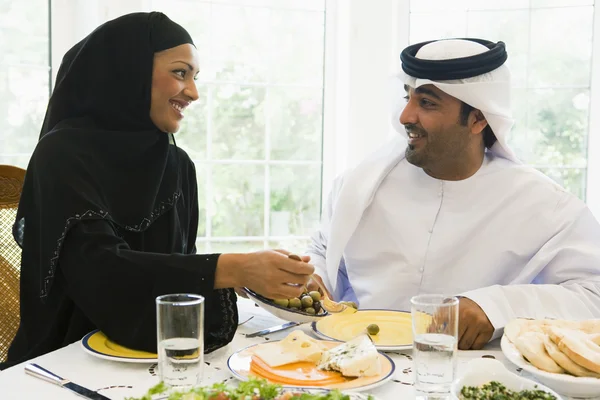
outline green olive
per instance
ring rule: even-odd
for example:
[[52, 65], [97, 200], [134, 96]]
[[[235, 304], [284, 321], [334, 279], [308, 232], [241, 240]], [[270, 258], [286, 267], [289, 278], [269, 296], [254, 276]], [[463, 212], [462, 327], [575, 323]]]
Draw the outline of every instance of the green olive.
[[313, 298], [310, 296], [304, 296], [301, 301], [302, 307], [304, 308], [308, 308], [313, 306]]
[[289, 308], [295, 308], [300, 309], [302, 305], [302, 303], [300, 299], [296, 298], [292, 298], [290, 299], [289, 300]]
[[276, 304], [283, 307], [288, 307], [289, 303], [289, 300], [287, 299], [275, 299], [274, 302]]
[[309, 307], [304, 310], [304, 311], [309, 314], [314, 315], [316, 314], [316, 310], [312, 307]]
[[367, 326], [367, 331], [369, 335], [376, 335], [379, 333], [380, 329], [378, 325], [376, 324], [371, 324]]
[[316, 291], [311, 291], [309, 294], [312, 299], [316, 302], [321, 300], [321, 296], [320, 292]]
[[298, 307], [289, 307], [290, 310], [298, 311], [301, 309]]

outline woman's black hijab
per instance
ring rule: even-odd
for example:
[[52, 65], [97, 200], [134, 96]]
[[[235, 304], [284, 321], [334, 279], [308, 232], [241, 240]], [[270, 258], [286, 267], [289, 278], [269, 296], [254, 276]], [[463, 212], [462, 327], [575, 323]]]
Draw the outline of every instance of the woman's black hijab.
[[54, 91], [49, 102], [39, 141], [30, 161], [13, 232], [15, 239], [23, 249], [22, 258], [23, 274], [36, 274], [30, 278], [39, 280], [39, 296], [42, 300], [48, 296], [64, 239], [70, 228], [82, 220], [105, 219], [122, 229], [141, 232], [148, 228], [156, 218], [172, 209], [181, 192], [176, 146], [170, 146], [169, 134], [160, 131], [150, 120], [151, 90], [154, 53], [187, 43], [193, 44], [188, 32], [160, 12], [129, 14], [103, 24], [67, 52], [60, 67]]

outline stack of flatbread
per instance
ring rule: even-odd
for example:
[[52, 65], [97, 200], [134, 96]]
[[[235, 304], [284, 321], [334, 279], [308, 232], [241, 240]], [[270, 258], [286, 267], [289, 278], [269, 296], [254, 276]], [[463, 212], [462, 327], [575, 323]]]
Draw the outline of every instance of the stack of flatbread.
[[539, 369], [547, 372], [573, 375], [579, 377], [589, 377], [600, 378], [600, 320], [571, 321], [565, 320], [539, 320], [517, 319], [506, 325], [504, 332], [505, 336], [511, 341], [526, 360]]

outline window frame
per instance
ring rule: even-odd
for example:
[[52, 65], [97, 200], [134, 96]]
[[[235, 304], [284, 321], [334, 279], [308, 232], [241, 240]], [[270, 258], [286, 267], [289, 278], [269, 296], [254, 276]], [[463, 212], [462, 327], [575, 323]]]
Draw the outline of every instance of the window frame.
[[[326, 206], [333, 180], [385, 142], [394, 132], [389, 124], [387, 113], [388, 98], [381, 96], [385, 78], [400, 69], [399, 57], [400, 51], [409, 44], [410, 16], [410, 1], [383, 0], [375, 2], [365, 2], [361, 0], [326, 0], [325, 15], [325, 37], [322, 175], [322, 209]], [[103, 20], [128, 12], [150, 9], [151, 0], [131, 0], [127, 2], [116, 0], [49, 0], [51, 20], [50, 25], [52, 82], [59, 65], [61, 55], [75, 42]], [[600, 40], [596, 40], [600, 34], [600, 7], [594, 6], [593, 39], [590, 91], [586, 191], [586, 203], [596, 217], [600, 219]], [[379, 17], [379, 23], [389, 30], [391, 39], [382, 38], [370, 29], [369, 19]], [[388, 60], [370, 58], [371, 51], [364, 43], [371, 43], [378, 48], [379, 54], [387, 54]], [[373, 110], [375, 105], [386, 110], [366, 117], [363, 110]], [[373, 127], [366, 135], [363, 127]], [[368, 79], [372, 81], [370, 86], [363, 83]], [[360, 36], [360, 41], [354, 40], [356, 36]]]
[[[298, 235], [272, 236], [270, 230], [271, 207], [270, 202], [270, 168], [274, 165], [306, 165], [313, 166], [317, 165], [321, 167], [321, 182], [324, 183], [325, 157], [324, 151], [325, 143], [325, 133], [323, 127], [325, 123], [324, 112], [322, 110], [323, 117], [321, 133], [321, 147], [322, 151], [321, 160], [317, 161], [271, 160], [269, 152], [265, 152], [264, 158], [260, 160], [245, 160], [209, 159], [203, 160], [193, 159], [195, 164], [202, 167], [203, 176], [207, 189], [201, 196], [200, 202], [205, 204], [205, 212], [199, 216], [206, 222], [206, 231], [204, 236], [198, 236], [196, 242], [199, 251], [210, 252], [212, 243], [242, 242], [253, 242], [262, 243], [263, 248], [271, 247], [268, 242], [287, 240], [303, 240], [308, 241], [310, 235]], [[211, 206], [214, 187], [211, 182], [211, 171], [214, 166], [223, 165], [247, 165], [264, 165], [264, 173], [263, 230], [262, 235], [246, 237], [242, 236], [223, 237], [219, 236], [212, 236], [211, 217], [212, 213]], [[52, 47], [52, 59], [53, 71], [57, 70], [63, 54], [74, 44], [103, 22], [121, 15], [132, 12], [153, 10], [152, 0], [129, 0], [125, 2], [117, 0], [53, 0], [54, 22], [53, 27], [56, 40]], [[207, 86], [230, 83], [242, 86], [246, 82], [221, 82], [213, 80], [199, 83]], [[281, 84], [263, 83], [248, 83], [253, 86], [276, 87]], [[266, 127], [264, 150], [269, 150], [269, 142], [268, 127]], [[319, 198], [319, 212], [322, 208], [322, 183]], [[207, 132], [207, 143], [209, 143], [212, 133], [209, 125]], [[323, 94], [325, 83], [325, 76], [319, 87]], [[325, 8], [324, 17], [331, 15]], [[323, 98], [323, 110], [327, 100]], [[210, 117], [206, 124], [211, 125]], [[327, 62], [324, 55], [323, 63]], [[208, 100], [209, 104], [211, 100], [210, 94]]]

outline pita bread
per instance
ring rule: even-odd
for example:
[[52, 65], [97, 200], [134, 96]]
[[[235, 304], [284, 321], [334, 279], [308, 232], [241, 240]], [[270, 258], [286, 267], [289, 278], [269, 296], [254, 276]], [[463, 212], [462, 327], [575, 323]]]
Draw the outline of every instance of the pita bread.
[[523, 356], [538, 369], [553, 373], [567, 373], [579, 377], [591, 377], [600, 378], [600, 319], [577, 321], [553, 319], [540, 319], [536, 320], [519, 318], [509, 322], [505, 328], [505, 334]]
[[579, 329], [586, 333], [591, 334], [600, 334], [600, 320], [598, 319], [591, 319], [593, 320], [589, 320], [579, 321]]
[[552, 359], [546, 350], [544, 343], [545, 334], [541, 332], [525, 332], [517, 337], [516, 341], [514, 344], [521, 354], [534, 366], [541, 370], [553, 373], [565, 373], [565, 370]]
[[552, 341], [549, 337], [545, 335], [544, 340], [544, 345], [546, 350], [549, 355], [558, 365], [564, 369], [569, 373], [575, 376], [582, 377], [591, 377], [600, 378], [600, 374], [598, 374], [583, 367], [571, 360], [568, 356], [561, 352], [557, 344]]
[[577, 364], [587, 369], [600, 374], [600, 346], [593, 342], [588, 335], [580, 331], [566, 330], [562, 330], [559, 328], [552, 328], [550, 337], [557, 345], [561, 352], [562, 352]]
[[514, 319], [507, 324], [504, 329], [504, 333], [511, 342], [515, 343], [519, 335], [527, 329], [528, 323], [529, 320], [523, 319]]
[[600, 345], [600, 333], [590, 333], [592, 334], [588, 334], [588, 338], [594, 343], [598, 345]]
[[504, 329], [504, 333], [511, 342], [515, 343], [518, 337], [523, 334], [529, 332], [543, 332], [544, 320], [538, 320], [526, 319], [518, 318], [511, 321], [506, 325]]

